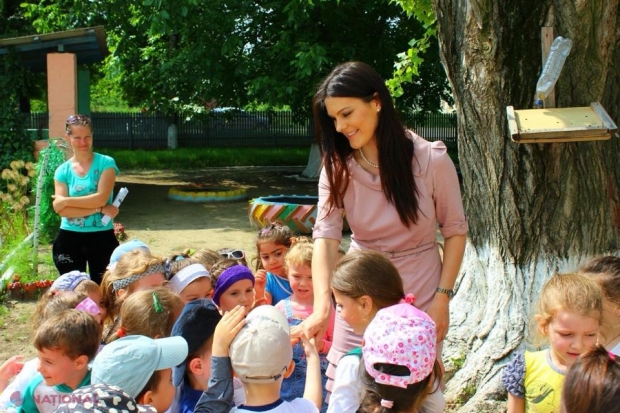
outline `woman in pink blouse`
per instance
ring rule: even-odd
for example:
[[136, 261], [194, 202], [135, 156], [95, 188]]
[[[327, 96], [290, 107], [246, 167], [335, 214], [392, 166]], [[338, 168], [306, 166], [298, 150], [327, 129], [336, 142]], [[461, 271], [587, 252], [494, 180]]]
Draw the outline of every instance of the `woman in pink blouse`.
[[[390, 95], [383, 80], [373, 68], [361, 62], [348, 62], [338, 66], [324, 79], [314, 97], [313, 105], [316, 134], [321, 147], [324, 167], [319, 182], [318, 214], [313, 233], [315, 240], [313, 259], [314, 313], [302, 324], [308, 336], [322, 335], [326, 328], [332, 308], [329, 280], [337, 259], [345, 213], [352, 232], [350, 250], [371, 249], [384, 253], [398, 269], [403, 281], [406, 293], [412, 293], [417, 297], [416, 306], [426, 311], [436, 323], [438, 340], [443, 341], [449, 326], [449, 302], [464, 252], [468, 224], [464, 213], [456, 170], [442, 142], [429, 142], [405, 128], [399, 120]], [[333, 343], [328, 359], [335, 366], [342, 355], [361, 343], [361, 337], [355, 335], [337, 314]], [[443, 261], [440, 255], [437, 240], [437, 228], [444, 238]], [[381, 283], [381, 274], [377, 274], [377, 282]]]

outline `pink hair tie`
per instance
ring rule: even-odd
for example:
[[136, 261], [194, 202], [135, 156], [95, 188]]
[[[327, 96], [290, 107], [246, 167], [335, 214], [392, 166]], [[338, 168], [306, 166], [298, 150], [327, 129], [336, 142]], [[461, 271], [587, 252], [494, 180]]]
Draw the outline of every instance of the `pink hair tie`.
[[613, 361], [616, 361], [616, 355], [610, 351], [608, 351], [609, 358]]
[[400, 303], [406, 303], [411, 305], [415, 305], [416, 299], [417, 299], [415, 295], [411, 293], [407, 293], [403, 299], [401, 299]]
[[389, 400], [381, 399], [380, 404], [384, 407], [390, 409], [393, 407], [394, 403], [394, 402]]

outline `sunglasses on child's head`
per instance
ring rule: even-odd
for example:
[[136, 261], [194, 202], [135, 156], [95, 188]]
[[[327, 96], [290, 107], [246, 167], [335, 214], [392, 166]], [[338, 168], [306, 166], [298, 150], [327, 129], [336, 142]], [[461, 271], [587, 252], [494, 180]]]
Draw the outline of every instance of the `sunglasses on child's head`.
[[225, 252], [221, 252], [220, 254], [223, 258], [232, 259], [242, 259], [246, 256], [243, 250], [232, 250], [234, 251]]

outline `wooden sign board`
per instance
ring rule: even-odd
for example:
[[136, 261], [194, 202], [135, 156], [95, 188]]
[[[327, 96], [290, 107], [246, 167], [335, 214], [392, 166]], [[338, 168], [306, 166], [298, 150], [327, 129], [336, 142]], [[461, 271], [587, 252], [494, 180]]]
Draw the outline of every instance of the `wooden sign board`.
[[588, 107], [558, 108], [516, 110], [511, 106], [507, 107], [508, 130], [512, 140], [517, 143], [549, 143], [604, 140], [610, 139], [612, 134], [617, 131], [617, 126], [598, 102], [594, 102]]

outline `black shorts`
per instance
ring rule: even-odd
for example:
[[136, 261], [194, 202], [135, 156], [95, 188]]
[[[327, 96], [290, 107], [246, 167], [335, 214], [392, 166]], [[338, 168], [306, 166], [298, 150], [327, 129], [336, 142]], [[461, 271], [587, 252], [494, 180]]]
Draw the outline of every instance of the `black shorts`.
[[102, 231], [82, 233], [60, 229], [59, 233], [53, 244], [53, 260], [60, 274], [64, 274], [68, 272], [76, 270], [86, 272], [88, 264], [88, 271], [92, 280], [99, 284], [108, 264], [112, 253], [119, 243], [114, 234], [114, 229]]

